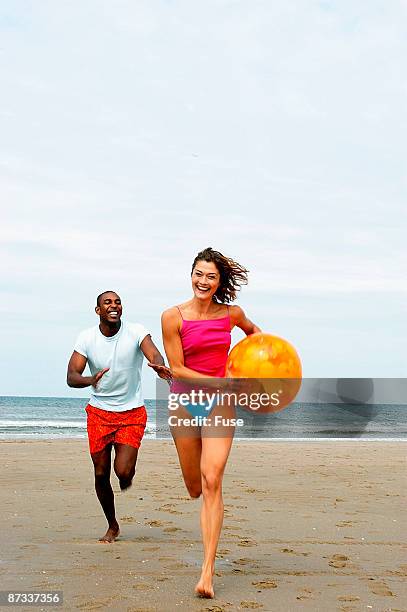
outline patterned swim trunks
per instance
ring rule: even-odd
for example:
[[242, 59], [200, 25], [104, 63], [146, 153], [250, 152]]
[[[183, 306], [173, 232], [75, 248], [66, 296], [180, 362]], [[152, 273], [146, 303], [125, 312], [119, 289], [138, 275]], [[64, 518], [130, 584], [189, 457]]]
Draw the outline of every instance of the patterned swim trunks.
[[113, 412], [97, 408], [88, 404], [86, 408], [87, 418], [87, 428], [89, 443], [90, 454], [98, 452], [104, 449], [107, 444], [116, 443], [127, 444], [136, 448], [140, 447], [147, 421], [147, 414], [144, 406], [138, 407], [130, 410], [118, 412]]

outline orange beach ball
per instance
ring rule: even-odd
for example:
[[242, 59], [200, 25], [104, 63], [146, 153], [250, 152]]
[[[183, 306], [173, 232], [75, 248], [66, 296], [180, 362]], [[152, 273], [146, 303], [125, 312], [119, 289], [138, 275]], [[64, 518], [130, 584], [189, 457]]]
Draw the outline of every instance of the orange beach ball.
[[254, 410], [262, 413], [280, 411], [293, 401], [301, 386], [302, 369], [300, 359], [294, 347], [285, 339], [266, 333], [255, 333], [242, 340], [233, 347], [227, 359], [225, 376], [231, 378], [239, 378], [258, 379], [249, 385], [251, 393], [255, 390], [260, 391], [279, 398], [279, 404], [259, 407]]

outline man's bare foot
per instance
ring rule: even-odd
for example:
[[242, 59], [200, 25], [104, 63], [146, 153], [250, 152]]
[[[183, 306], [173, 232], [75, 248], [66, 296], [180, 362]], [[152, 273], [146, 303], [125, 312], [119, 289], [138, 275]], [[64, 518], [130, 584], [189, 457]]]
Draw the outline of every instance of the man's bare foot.
[[195, 587], [195, 593], [201, 597], [206, 598], [214, 598], [213, 579], [213, 571], [206, 571], [202, 570], [202, 573], [199, 581]]
[[99, 542], [106, 543], [113, 543], [118, 537], [120, 533], [119, 525], [117, 523], [117, 526], [113, 526], [108, 528], [106, 534], [99, 539]]

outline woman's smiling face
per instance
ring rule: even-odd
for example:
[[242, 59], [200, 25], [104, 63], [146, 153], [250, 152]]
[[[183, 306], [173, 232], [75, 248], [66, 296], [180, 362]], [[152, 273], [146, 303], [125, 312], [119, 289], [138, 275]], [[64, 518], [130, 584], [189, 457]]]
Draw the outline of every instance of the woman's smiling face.
[[217, 290], [220, 284], [220, 275], [215, 263], [201, 260], [196, 263], [196, 264], [193, 270], [191, 278], [192, 278], [192, 287], [195, 297], [201, 300], [212, 300], [213, 296]]

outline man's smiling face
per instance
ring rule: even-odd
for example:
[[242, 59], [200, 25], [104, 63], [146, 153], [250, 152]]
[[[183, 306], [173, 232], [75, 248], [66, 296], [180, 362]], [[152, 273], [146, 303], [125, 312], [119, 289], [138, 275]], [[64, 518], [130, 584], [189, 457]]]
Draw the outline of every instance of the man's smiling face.
[[106, 292], [100, 296], [98, 304], [95, 309], [96, 313], [99, 315], [101, 322], [103, 322], [111, 325], [112, 323], [119, 322], [121, 318], [122, 314], [122, 306], [120, 297], [116, 293], [112, 292]]

